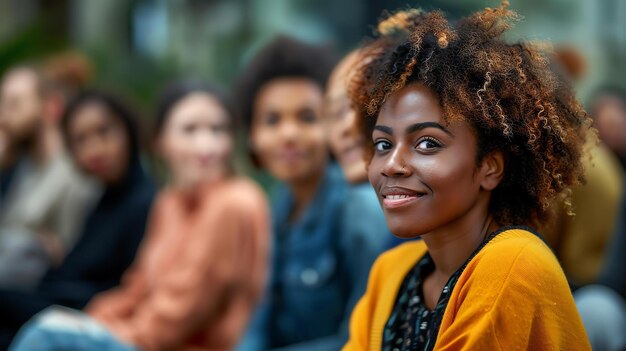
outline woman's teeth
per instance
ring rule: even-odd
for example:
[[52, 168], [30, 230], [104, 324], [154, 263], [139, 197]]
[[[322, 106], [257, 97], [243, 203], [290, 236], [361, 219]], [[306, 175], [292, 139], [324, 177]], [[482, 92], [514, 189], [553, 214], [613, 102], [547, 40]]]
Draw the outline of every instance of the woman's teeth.
[[408, 195], [388, 195], [384, 198], [392, 200], [396, 200], [408, 198], [411, 197]]

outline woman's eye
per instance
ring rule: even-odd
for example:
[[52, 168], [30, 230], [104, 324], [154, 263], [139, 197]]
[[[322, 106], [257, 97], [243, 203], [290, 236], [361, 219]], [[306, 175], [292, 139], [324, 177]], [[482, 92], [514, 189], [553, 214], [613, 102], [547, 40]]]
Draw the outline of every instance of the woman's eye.
[[195, 132], [197, 128], [198, 127], [194, 124], [188, 124], [183, 127], [183, 132], [186, 134], [191, 134]]
[[317, 119], [317, 117], [314, 111], [310, 109], [305, 109], [299, 112], [299, 120], [305, 123], [315, 123]]
[[109, 126], [102, 126], [98, 131], [99, 136], [104, 137], [108, 137], [112, 132], [112, 128]]
[[75, 146], [82, 146], [86, 141], [88, 137], [83, 134], [81, 134], [76, 136], [75, 136], [72, 141], [72, 144]]
[[211, 125], [210, 128], [211, 131], [216, 134], [220, 133], [224, 133], [228, 131], [228, 129], [227, 125], [223, 124], [214, 124], [216, 125]]
[[264, 121], [266, 125], [268, 125], [273, 126], [278, 124], [280, 120], [280, 115], [277, 113], [269, 113], [265, 116]]
[[441, 144], [437, 141], [433, 139], [429, 138], [422, 139], [424, 140], [419, 141], [416, 147], [418, 149], [427, 150], [437, 148], [441, 146]]
[[387, 151], [387, 150], [391, 149], [391, 143], [385, 140], [379, 140], [374, 143], [374, 147], [377, 152]]

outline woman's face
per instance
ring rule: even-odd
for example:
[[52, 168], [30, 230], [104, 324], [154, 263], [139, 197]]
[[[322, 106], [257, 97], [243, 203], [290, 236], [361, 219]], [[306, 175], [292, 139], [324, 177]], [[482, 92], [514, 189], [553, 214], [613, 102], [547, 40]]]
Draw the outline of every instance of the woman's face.
[[71, 152], [79, 167], [106, 184], [112, 184], [121, 180], [127, 170], [130, 157], [130, 142], [124, 126], [119, 118], [113, 116], [109, 109], [99, 102], [93, 101], [84, 104], [76, 110], [68, 126], [68, 139]]
[[226, 176], [230, 171], [230, 161], [233, 148], [233, 140], [230, 130], [230, 117], [220, 102], [214, 97], [206, 93], [199, 92], [188, 95], [175, 104], [169, 113], [158, 141], [159, 149], [171, 172], [174, 185], [185, 188], [197, 186], [201, 182], [214, 180]]
[[362, 182], [367, 180], [366, 164], [364, 158], [364, 151], [365, 143], [355, 124], [356, 120], [356, 112], [351, 108], [349, 98], [347, 95], [347, 86], [352, 68], [360, 58], [358, 52], [354, 52], [341, 61], [331, 76], [326, 93], [325, 118], [330, 147], [338, 162], [342, 169], [347, 180], [352, 183]]
[[323, 99], [323, 94], [319, 85], [310, 80], [302, 78], [282, 78], [268, 82], [259, 92], [254, 103], [251, 133], [252, 151], [263, 167], [279, 180], [290, 183], [296, 183], [309, 180], [313, 177], [317, 177], [323, 171], [327, 161], [328, 153], [323, 125], [320, 118]]
[[606, 95], [598, 98], [594, 105], [594, 120], [595, 126], [598, 130], [600, 138], [610, 149], [622, 156], [626, 155], [626, 105], [616, 97]]
[[376, 191], [383, 208], [389, 228], [397, 236], [407, 238], [424, 234], [459, 221], [476, 206], [484, 179], [482, 168], [476, 166], [477, 148], [477, 140], [470, 125], [463, 121], [444, 122], [442, 109], [436, 96], [426, 86], [413, 84], [393, 93], [383, 106], [379, 115], [372, 135], [375, 149], [368, 171], [370, 181]]

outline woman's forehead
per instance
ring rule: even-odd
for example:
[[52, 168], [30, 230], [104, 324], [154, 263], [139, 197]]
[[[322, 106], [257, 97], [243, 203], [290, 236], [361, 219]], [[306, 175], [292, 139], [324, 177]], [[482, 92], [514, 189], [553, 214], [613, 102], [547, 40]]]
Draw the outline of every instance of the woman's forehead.
[[439, 104], [437, 96], [427, 87], [421, 84], [411, 84], [391, 94], [387, 100], [383, 105], [379, 114], [378, 121], [385, 120], [391, 118], [398, 120], [418, 122], [430, 122], [445, 123], [443, 110]]

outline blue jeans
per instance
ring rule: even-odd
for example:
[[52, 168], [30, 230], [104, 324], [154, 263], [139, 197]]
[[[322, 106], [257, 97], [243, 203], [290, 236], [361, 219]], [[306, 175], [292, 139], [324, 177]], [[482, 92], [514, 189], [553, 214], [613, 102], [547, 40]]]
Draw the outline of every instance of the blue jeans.
[[105, 351], [138, 351], [135, 347], [124, 343], [116, 338], [109, 331], [94, 320], [78, 311], [72, 312], [77, 317], [70, 323], [63, 323], [63, 321], [50, 321], [47, 317], [59, 311], [46, 310], [35, 317], [22, 328], [15, 338], [9, 349], [11, 351], [59, 351], [63, 350], [82, 351], [100, 350]]

